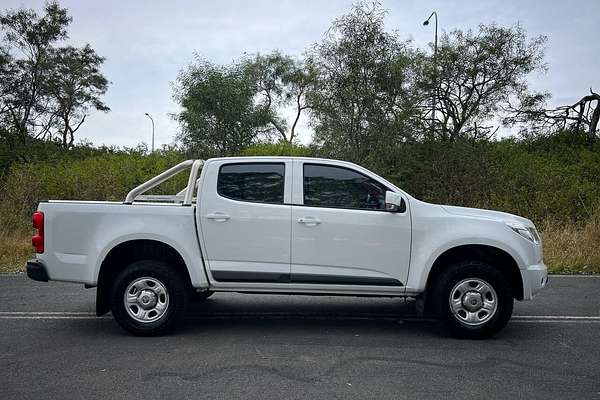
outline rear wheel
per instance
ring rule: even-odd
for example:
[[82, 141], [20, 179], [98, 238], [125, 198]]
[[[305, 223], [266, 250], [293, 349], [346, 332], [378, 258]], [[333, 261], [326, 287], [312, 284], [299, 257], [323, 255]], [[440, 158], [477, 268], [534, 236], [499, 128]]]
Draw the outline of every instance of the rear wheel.
[[111, 310], [114, 317], [121, 327], [135, 335], [150, 336], [163, 334], [173, 329], [183, 318], [187, 301], [187, 293], [186, 286], [181, 276], [168, 265], [162, 262], [151, 260], [146, 260], [133, 263], [122, 271], [117, 277], [112, 288], [111, 301]]
[[489, 337], [503, 329], [512, 315], [513, 305], [513, 299], [512, 288], [503, 274], [495, 268], [482, 262], [468, 261], [452, 265], [439, 276], [433, 291], [433, 299], [437, 316], [441, 318], [452, 334], [458, 337], [476, 339]]

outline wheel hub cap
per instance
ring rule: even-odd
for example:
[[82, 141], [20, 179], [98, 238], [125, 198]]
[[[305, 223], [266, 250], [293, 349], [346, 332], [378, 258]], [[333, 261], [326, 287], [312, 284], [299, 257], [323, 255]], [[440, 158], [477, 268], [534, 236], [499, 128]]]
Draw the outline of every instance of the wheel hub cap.
[[166, 313], [169, 303], [169, 295], [165, 285], [156, 278], [144, 277], [135, 280], [128, 285], [123, 298], [125, 308], [130, 317], [139, 322], [144, 323], [148, 323], [153, 322], [159, 319]]
[[157, 295], [152, 291], [148, 290], [143, 290], [138, 298], [138, 302], [141, 307], [147, 310], [150, 309], [154, 308], [157, 303]]
[[474, 312], [482, 308], [483, 302], [482, 296], [478, 292], [470, 291], [463, 296], [462, 301], [463, 307], [472, 312]]
[[469, 278], [461, 281], [456, 284], [450, 292], [449, 300], [449, 304], [452, 314], [460, 323], [471, 326], [475, 326], [483, 324], [489, 320], [495, 315], [498, 305], [498, 300], [497, 295], [493, 287], [485, 281], [479, 278]]

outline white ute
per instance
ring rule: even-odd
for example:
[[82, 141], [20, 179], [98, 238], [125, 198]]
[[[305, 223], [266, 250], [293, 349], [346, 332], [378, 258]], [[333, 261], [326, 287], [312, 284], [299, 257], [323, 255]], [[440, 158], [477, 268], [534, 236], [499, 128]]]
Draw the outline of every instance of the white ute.
[[[43, 201], [32, 217], [37, 232], [32, 239], [38, 257], [26, 263], [28, 276], [34, 280], [78, 282], [97, 289], [96, 311], [99, 316], [111, 311], [119, 325], [137, 335], [157, 335], [172, 329], [183, 317], [188, 299], [206, 298], [216, 291], [416, 297], [418, 308], [444, 321], [454, 335], [473, 338], [489, 337], [504, 327], [512, 314], [513, 300], [530, 300], [547, 282], [547, 269], [543, 262], [541, 240], [531, 220], [495, 211], [430, 204], [416, 199], [383, 178], [353, 163], [325, 159], [286, 157], [237, 157], [185, 161], [130, 191], [124, 202]], [[173, 197], [142, 194], [186, 169], [190, 173], [187, 187]]]

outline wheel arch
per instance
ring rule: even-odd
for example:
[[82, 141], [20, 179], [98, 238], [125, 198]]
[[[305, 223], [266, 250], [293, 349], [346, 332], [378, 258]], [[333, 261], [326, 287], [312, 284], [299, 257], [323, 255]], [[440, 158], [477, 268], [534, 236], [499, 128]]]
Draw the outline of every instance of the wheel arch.
[[437, 278], [444, 269], [457, 262], [467, 260], [484, 262], [498, 269], [508, 280], [513, 290], [513, 297], [518, 300], [523, 300], [523, 283], [520, 271], [517, 262], [513, 256], [505, 250], [491, 245], [479, 244], [465, 244], [450, 248], [441, 253], [434, 261], [428, 274], [425, 289], [426, 293], [430, 292]]
[[179, 251], [169, 244], [159, 240], [149, 239], [134, 239], [121, 242], [117, 244], [109, 250], [100, 265], [97, 277], [96, 308], [96, 314], [100, 316], [109, 311], [110, 305], [110, 291], [112, 282], [118, 273], [124, 268], [136, 261], [147, 260], [157, 260], [165, 262], [171, 266], [179, 273], [191, 290], [193, 290], [190, 274], [184, 258]]

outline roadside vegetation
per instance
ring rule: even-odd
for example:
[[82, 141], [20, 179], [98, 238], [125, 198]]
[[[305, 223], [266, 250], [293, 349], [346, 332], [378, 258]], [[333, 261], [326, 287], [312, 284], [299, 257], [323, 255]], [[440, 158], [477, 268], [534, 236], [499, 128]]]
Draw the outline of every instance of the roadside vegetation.
[[[320, 42], [308, 47], [302, 59], [277, 52], [243, 56], [228, 65], [218, 65], [200, 57], [175, 77], [174, 99], [181, 105], [176, 118], [181, 127], [173, 145], [148, 155], [147, 147], [121, 149], [76, 142], [75, 136], [91, 111], [110, 111], [101, 99], [109, 84], [100, 71], [103, 59], [90, 48], [58, 47], [68, 36], [69, 13], [55, 3], [48, 3], [42, 15], [23, 9], [0, 12], [0, 26], [4, 34], [0, 54], [0, 271], [20, 271], [30, 255], [30, 216], [40, 199], [123, 200], [128, 190], [186, 158], [238, 155], [285, 155], [326, 157], [353, 161], [375, 171], [419, 199], [430, 202], [493, 209], [522, 215], [532, 219], [542, 234], [546, 260], [552, 272], [600, 274], [600, 145], [598, 128], [600, 96], [592, 90], [576, 103], [556, 108], [546, 107], [551, 94], [530, 92], [526, 79], [549, 68], [544, 61], [545, 36], [529, 38], [521, 26], [482, 25], [471, 30], [442, 33], [435, 63], [430, 49], [418, 49], [395, 32], [384, 29], [385, 11], [376, 3], [361, 3], [335, 21]], [[155, 193], [176, 193], [186, 184], [183, 176], [156, 189]], [[301, 146], [298, 141], [305, 120], [313, 132], [311, 144]], [[512, 129], [511, 137], [498, 137], [500, 127]]]
[[[575, 273], [600, 273], [600, 147], [589, 148], [582, 144], [560, 144], [563, 138], [572, 139], [571, 133], [541, 140], [543, 144], [508, 139], [477, 145], [459, 142], [443, 146], [436, 142], [406, 145], [397, 149], [398, 158], [395, 164], [364, 163], [422, 201], [494, 209], [523, 215], [532, 219], [542, 234], [546, 260], [552, 272]], [[30, 216], [41, 199], [69, 199], [122, 201], [131, 188], [186, 158], [183, 153], [172, 149], [149, 154], [142, 148], [123, 151], [110, 150], [81, 158], [64, 158], [26, 163], [16, 163], [7, 171], [0, 184], [0, 271], [22, 271], [26, 259], [31, 256], [30, 235]], [[329, 157], [321, 148], [279, 143], [254, 145], [244, 150], [242, 155], [288, 155]], [[175, 193], [185, 186], [185, 175], [155, 188], [157, 194]]]

